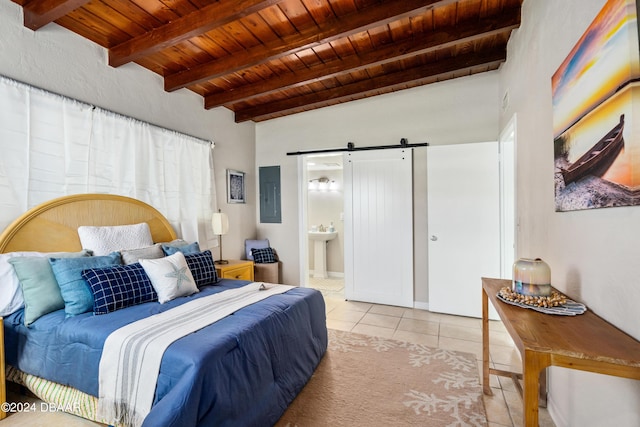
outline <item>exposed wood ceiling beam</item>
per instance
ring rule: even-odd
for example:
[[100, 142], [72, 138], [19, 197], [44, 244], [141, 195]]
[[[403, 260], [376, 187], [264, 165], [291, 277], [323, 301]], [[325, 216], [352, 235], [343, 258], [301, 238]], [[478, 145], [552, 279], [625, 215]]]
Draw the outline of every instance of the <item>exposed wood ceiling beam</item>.
[[23, 8], [24, 22], [24, 26], [35, 31], [44, 26], [62, 17], [89, 2], [89, 0], [30, 0]]
[[513, 29], [519, 27], [522, 0], [341, 0], [223, 0], [199, 0], [186, 4], [180, 0], [10, 0], [22, 6], [25, 26], [35, 30], [53, 21], [109, 50], [109, 64], [116, 67], [133, 61], [163, 77], [166, 91], [187, 88], [204, 97], [205, 109], [224, 106], [235, 112], [237, 121], [252, 120], [258, 121], [496, 69], [505, 59], [506, 45]]
[[519, 26], [520, 20], [520, 9], [514, 9], [505, 12], [497, 17], [486, 18], [477, 22], [472, 22], [441, 29], [417, 40], [410, 39], [403, 42], [379, 48], [373, 51], [317, 65], [307, 69], [241, 87], [237, 89], [205, 96], [205, 108], [209, 109], [227, 104], [243, 101], [255, 97], [270, 94], [284, 89], [301, 86], [323, 79], [334, 77], [343, 74], [358, 71], [365, 68], [404, 59], [413, 56], [426, 53], [460, 44], [469, 43], [485, 37], [511, 31]]
[[152, 54], [242, 18], [277, 4], [284, 0], [221, 0], [141, 35], [109, 49], [109, 65], [116, 67]]
[[461, 72], [482, 66], [497, 66], [506, 60], [506, 48], [502, 46], [487, 52], [465, 54], [407, 70], [362, 81], [297, 97], [236, 111], [235, 117], [236, 123], [251, 120], [259, 121], [263, 119], [271, 118], [275, 114], [290, 114], [312, 108], [317, 108], [353, 99], [354, 96], [363, 97], [373, 95], [381, 89], [390, 90], [403, 88], [407, 83], [418, 83], [432, 79], [440, 75], [447, 75], [453, 72]]
[[165, 77], [165, 90], [172, 91], [192, 85], [197, 84], [289, 55], [298, 51], [316, 46], [360, 32], [369, 30], [425, 11], [436, 7], [443, 6], [456, 2], [456, 0], [382, 0], [377, 4], [342, 17], [338, 19], [329, 20], [318, 26], [310, 26], [293, 35], [284, 37], [276, 41], [252, 48], [245, 51], [235, 52], [228, 57], [170, 75]]

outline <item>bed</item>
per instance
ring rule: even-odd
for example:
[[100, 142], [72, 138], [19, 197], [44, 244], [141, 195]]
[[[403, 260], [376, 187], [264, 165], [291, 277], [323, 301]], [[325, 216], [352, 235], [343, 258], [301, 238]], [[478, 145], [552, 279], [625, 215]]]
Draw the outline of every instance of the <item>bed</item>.
[[[245, 307], [172, 343], [162, 356], [152, 408], [144, 420], [143, 426], [262, 426], [275, 424], [287, 407], [308, 381], [326, 351], [327, 337], [324, 300], [319, 292], [306, 288], [293, 288]], [[181, 306], [187, 302], [248, 285], [245, 281], [221, 279], [216, 283], [202, 286], [197, 294], [176, 298], [162, 305], [155, 301], [135, 305], [99, 315], [90, 312], [68, 317], [60, 310], [43, 315], [26, 327], [24, 308], [4, 317], [5, 348], [8, 380], [24, 385], [39, 397], [58, 408], [95, 421], [106, 422], [97, 415], [99, 366], [105, 340], [112, 332], [131, 322]], [[98, 194], [84, 194], [58, 198], [30, 210], [19, 218], [0, 235], [0, 253], [27, 251], [52, 252], [73, 252], [82, 250], [77, 230], [80, 225], [106, 226], [147, 223], [154, 242], [170, 242], [177, 236], [167, 220], [154, 208], [137, 200], [121, 196]]]

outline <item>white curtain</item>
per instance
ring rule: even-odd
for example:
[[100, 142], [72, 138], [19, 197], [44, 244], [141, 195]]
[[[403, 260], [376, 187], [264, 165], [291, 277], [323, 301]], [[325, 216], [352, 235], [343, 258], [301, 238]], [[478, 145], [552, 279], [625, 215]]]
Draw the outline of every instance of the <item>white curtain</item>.
[[79, 193], [104, 193], [124, 195], [141, 200], [153, 206], [166, 216], [179, 236], [189, 241], [198, 241], [203, 248], [213, 247], [216, 241], [210, 226], [211, 213], [216, 211], [213, 160], [213, 143], [159, 127], [38, 89], [0, 76], [0, 230], [4, 228], [29, 208], [56, 197]]

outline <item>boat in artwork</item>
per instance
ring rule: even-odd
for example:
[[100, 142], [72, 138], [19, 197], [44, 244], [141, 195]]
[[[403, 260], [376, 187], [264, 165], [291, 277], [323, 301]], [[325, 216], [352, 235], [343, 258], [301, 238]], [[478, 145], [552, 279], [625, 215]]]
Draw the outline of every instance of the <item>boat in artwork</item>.
[[605, 166], [608, 168], [620, 151], [624, 143], [623, 137], [624, 121], [624, 113], [620, 117], [620, 122], [588, 151], [568, 167], [561, 170], [564, 180], [566, 186], [572, 182], [577, 181], [587, 175], [597, 175], [601, 174], [606, 170]]

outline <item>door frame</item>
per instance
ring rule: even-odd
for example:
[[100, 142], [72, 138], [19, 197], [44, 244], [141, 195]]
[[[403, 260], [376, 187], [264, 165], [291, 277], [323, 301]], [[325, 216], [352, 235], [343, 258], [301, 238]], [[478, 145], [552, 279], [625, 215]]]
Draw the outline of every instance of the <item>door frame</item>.
[[298, 175], [300, 178], [298, 181], [298, 193], [299, 207], [298, 211], [299, 235], [299, 246], [300, 260], [299, 283], [301, 287], [308, 287], [309, 257], [309, 247], [307, 231], [309, 229], [308, 224], [308, 181], [307, 158], [310, 156], [302, 155], [298, 157]]
[[[334, 157], [337, 155], [311, 153], [298, 156], [298, 216], [299, 236], [298, 243], [300, 256], [299, 267], [299, 286], [304, 287], [309, 287], [310, 265], [309, 254], [311, 245], [309, 242], [308, 232], [311, 227], [309, 223], [309, 180], [314, 174], [310, 172], [308, 162], [312, 159], [320, 159], [326, 157]], [[338, 168], [328, 169], [317, 169], [314, 171], [333, 171], [340, 170], [341, 174], [344, 168], [342, 166]], [[342, 206], [344, 207], [344, 192], [340, 190], [337, 191], [342, 194]], [[340, 239], [345, 239], [341, 234]], [[342, 208], [341, 213], [345, 209]]]
[[[506, 279], [512, 279], [512, 266], [514, 261], [518, 259], [517, 242], [519, 220], [517, 214], [517, 171], [516, 167], [517, 151], [517, 116], [515, 113], [502, 130], [499, 137], [500, 167], [500, 189], [501, 217], [500, 221], [501, 233], [501, 278]], [[511, 174], [511, 180], [509, 185], [505, 185], [505, 179], [509, 178]], [[512, 245], [511, 251], [506, 247], [510, 244]], [[510, 217], [510, 222], [504, 219]]]

